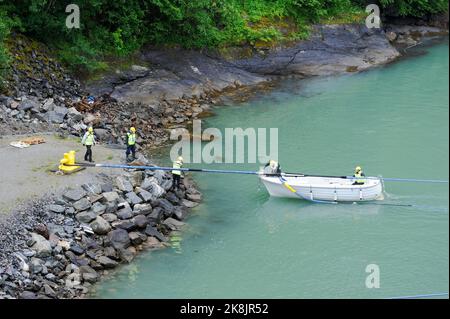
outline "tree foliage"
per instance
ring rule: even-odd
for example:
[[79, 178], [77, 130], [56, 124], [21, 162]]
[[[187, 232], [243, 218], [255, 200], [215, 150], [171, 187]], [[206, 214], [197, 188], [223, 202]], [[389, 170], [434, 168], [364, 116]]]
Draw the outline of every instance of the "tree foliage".
[[[111, 55], [123, 56], [138, 49], [144, 44], [179, 45], [188, 48], [216, 47], [275, 40], [282, 36], [272, 22], [288, 18], [301, 27], [324, 19], [364, 8], [360, 0], [113, 0], [0, 0], [0, 24], [0, 61], [5, 61], [6, 55], [2, 43], [12, 25], [20, 31], [53, 47], [64, 61], [76, 69], [82, 68], [91, 71], [102, 65], [98, 62]], [[448, 0], [380, 0], [379, 3], [385, 8], [396, 11], [401, 15], [420, 15], [445, 11]], [[66, 6], [73, 3], [78, 4], [81, 14], [81, 29], [68, 29], [65, 25], [66, 15]]]

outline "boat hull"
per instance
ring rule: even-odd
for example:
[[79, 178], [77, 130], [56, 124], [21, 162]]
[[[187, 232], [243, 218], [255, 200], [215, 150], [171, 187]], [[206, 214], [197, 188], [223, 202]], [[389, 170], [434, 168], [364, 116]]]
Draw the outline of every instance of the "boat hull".
[[344, 202], [367, 201], [378, 200], [383, 199], [383, 185], [381, 180], [377, 178], [368, 179], [363, 185], [353, 185], [354, 180], [346, 178], [291, 176], [278, 177], [261, 175], [260, 178], [262, 182], [271, 196], [278, 197], [293, 198], [317, 201]]

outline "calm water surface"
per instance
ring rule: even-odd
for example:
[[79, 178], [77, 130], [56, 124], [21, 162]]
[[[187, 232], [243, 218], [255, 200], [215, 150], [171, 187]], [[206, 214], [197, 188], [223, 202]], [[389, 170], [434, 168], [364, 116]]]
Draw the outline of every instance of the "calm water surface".
[[[196, 174], [196, 178], [205, 197], [204, 203], [195, 209], [180, 242], [172, 248], [140, 255], [133, 264], [123, 267], [114, 275], [97, 286], [96, 298], [373, 298], [449, 291], [449, 185], [386, 183], [386, 203], [415, 206], [410, 207], [340, 204], [336, 205], [316, 204], [301, 201], [270, 198], [255, 176]], [[204, 125], [217, 128], [234, 127], [279, 127], [279, 158], [284, 170], [338, 175], [351, 174], [355, 165], [362, 165], [367, 174], [389, 177], [448, 179], [449, 147], [449, 51], [448, 42], [428, 49], [428, 54], [403, 60], [390, 66], [355, 75], [286, 83], [275, 91], [244, 104], [217, 108], [217, 117], [208, 119]], [[367, 264], [377, 264], [380, 269], [380, 289], [367, 289], [365, 285]], [[224, 165], [215, 163], [209, 167], [256, 170], [255, 164]], [[169, 158], [158, 158], [167, 165]]]

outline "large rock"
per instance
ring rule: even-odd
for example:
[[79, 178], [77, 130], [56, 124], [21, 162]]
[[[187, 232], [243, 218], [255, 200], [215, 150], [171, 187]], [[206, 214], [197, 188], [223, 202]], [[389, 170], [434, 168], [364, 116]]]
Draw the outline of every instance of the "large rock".
[[128, 219], [132, 218], [134, 214], [133, 213], [132, 209], [128, 206], [127, 206], [123, 208], [119, 210], [118, 210], [116, 214], [118, 218], [124, 220], [124, 219]]
[[136, 215], [142, 214], [145, 215], [150, 214], [152, 211], [152, 206], [149, 204], [138, 204], [133, 207], [133, 214]]
[[125, 262], [129, 263], [133, 260], [137, 253], [135, 248], [131, 246], [125, 249], [119, 249], [118, 252], [120, 259]]
[[133, 192], [130, 192], [126, 194], [126, 196], [127, 200], [133, 205], [139, 204], [143, 202], [143, 200]]
[[79, 213], [75, 216], [78, 221], [82, 223], [89, 223], [97, 218], [97, 215], [92, 211], [85, 211], [80, 213]]
[[61, 205], [49, 205], [48, 208], [49, 211], [56, 213], [61, 214], [65, 212], [65, 207]]
[[87, 193], [94, 194], [98, 195], [102, 193], [102, 188], [100, 184], [94, 183], [85, 183], [87, 184], [83, 184], [82, 187]]
[[22, 101], [18, 107], [18, 110], [22, 111], [26, 111], [32, 109], [38, 109], [40, 105], [39, 104], [37, 101], [31, 99], [27, 99], [23, 101]]
[[107, 206], [104, 205], [99, 202], [95, 202], [92, 206], [92, 210], [96, 215], [100, 215], [104, 213], [106, 210]]
[[160, 207], [168, 214], [172, 213], [174, 209], [174, 205], [171, 203], [166, 199], [160, 199], [156, 201], [156, 205]]
[[139, 228], [145, 228], [149, 223], [148, 218], [144, 215], [138, 215], [134, 217], [134, 224]]
[[113, 268], [117, 266], [118, 264], [119, 263], [105, 256], [100, 256], [97, 261], [105, 268]]
[[107, 202], [117, 202], [119, 200], [119, 196], [117, 192], [112, 191], [110, 192], [105, 192], [102, 194], [104, 198]]
[[111, 229], [111, 227], [109, 223], [103, 218], [101, 216], [97, 216], [95, 220], [90, 224], [90, 226], [95, 233], [99, 235], [104, 235], [108, 233]]
[[173, 218], [168, 218], [162, 223], [171, 229], [172, 230], [180, 230], [185, 224], [186, 223], [177, 220]]
[[94, 269], [89, 266], [81, 266], [80, 268], [79, 266], [79, 271], [84, 281], [91, 283], [91, 284], [94, 283], [99, 279], [99, 275], [98, 274]]
[[116, 178], [116, 184], [119, 189], [124, 192], [128, 193], [133, 191], [133, 186], [130, 181], [126, 178], [122, 176], [120, 176]]
[[83, 198], [78, 201], [74, 203], [73, 202], [73, 207], [78, 211], [84, 211], [90, 208], [91, 206], [91, 205], [90, 201], [86, 198]]
[[126, 248], [131, 245], [127, 230], [121, 229], [117, 229], [108, 233], [108, 238], [111, 244], [115, 249]]
[[166, 242], [168, 239], [155, 228], [155, 227], [148, 225], [145, 230], [145, 233], [146, 235], [154, 237], [163, 242]]
[[60, 124], [64, 122], [64, 118], [65, 118], [68, 112], [66, 108], [64, 107], [55, 107], [55, 109], [54, 110], [47, 113], [49, 122], [57, 124]]
[[111, 213], [106, 213], [102, 215], [103, 219], [104, 219], [108, 222], [110, 223], [116, 221], [118, 218], [115, 214]]
[[75, 202], [86, 196], [86, 192], [82, 189], [81, 188], [79, 189], [70, 190], [63, 195], [64, 198], [70, 201]]
[[36, 257], [47, 257], [51, 255], [52, 253], [51, 243], [42, 236], [36, 233], [31, 233], [31, 239], [34, 243], [31, 247], [36, 253]]

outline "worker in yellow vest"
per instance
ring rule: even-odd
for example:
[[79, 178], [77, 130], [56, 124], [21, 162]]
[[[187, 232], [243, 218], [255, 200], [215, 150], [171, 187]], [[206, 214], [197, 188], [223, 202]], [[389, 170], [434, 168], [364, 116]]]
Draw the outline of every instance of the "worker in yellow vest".
[[365, 177], [365, 174], [363, 172], [361, 167], [359, 166], [358, 165], [355, 169], [354, 177], [356, 178], [355, 183], [354, 181], [353, 185], [363, 185], [365, 181], [366, 180], [362, 177]]
[[92, 127], [89, 127], [87, 131], [84, 135], [81, 142], [83, 144], [82, 145], [86, 146], [86, 152], [84, 158], [85, 161], [93, 162], [92, 157], [92, 146], [96, 144], [94, 132]]
[[173, 180], [172, 185], [172, 189], [176, 189], [175, 188], [179, 189], [179, 187], [181, 179], [182, 171], [178, 169], [181, 169], [183, 165], [183, 157], [179, 156], [176, 161], [173, 162], [173, 167], [172, 174]]
[[[133, 160], [137, 157], [135, 157], [136, 145], [136, 129], [133, 127], [132, 126], [126, 136], [127, 140], [127, 144], [126, 157], [127, 161], [132, 161]], [[130, 154], [132, 154], [132, 159], [130, 160], [129, 157]]]

